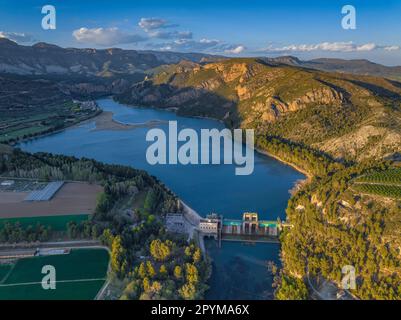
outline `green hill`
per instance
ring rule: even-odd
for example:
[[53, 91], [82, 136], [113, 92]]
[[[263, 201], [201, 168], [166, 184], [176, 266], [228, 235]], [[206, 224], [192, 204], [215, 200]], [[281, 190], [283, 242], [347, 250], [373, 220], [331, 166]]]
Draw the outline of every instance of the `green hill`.
[[[352, 292], [355, 296], [366, 299], [401, 299], [401, 264], [399, 259], [401, 210], [399, 181], [399, 169], [394, 169], [394, 163], [383, 159], [398, 158], [401, 147], [401, 83], [376, 77], [324, 72], [280, 63], [269, 64], [265, 61], [249, 59], [231, 59], [204, 65], [188, 62], [161, 68], [145, 81], [134, 85], [116, 98], [122, 102], [162, 108], [170, 108], [183, 115], [208, 116], [222, 120], [230, 127], [255, 128], [257, 138], [256, 145], [267, 152], [308, 172], [311, 177], [291, 196], [286, 213], [288, 222], [293, 226], [281, 235], [281, 259], [283, 266], [276, 295], [280, 299], [305, 297], [296, 293], [307, 291], [308, 279], [326, 280], [340, 288], [342, 276], [341, 269], [347, 265], [355, 266], [358, 289]], [[374, 179], [381, 184], [361, 183], [367, 179]], [[390, 186], [382, 181], [394, 181]]]
[[116, 97], [122, 102], [168, 108], [173, 108], [181, 115], [208, 116], [223, 120], [230, 127], [255, 128], [258, 134], [275, 136], [313, 147], [329, 154], [336, 158], [354, 159], [379, 158], [391, 155], [401, 150], [401, 84], [382, 78], [325, 72], [286, 65], [272, 65], [258, 59], [248, 58], [237, 58], [204, 65], [186, 61], [162, 68], [146, 81], [135, 84], [127, 91]]

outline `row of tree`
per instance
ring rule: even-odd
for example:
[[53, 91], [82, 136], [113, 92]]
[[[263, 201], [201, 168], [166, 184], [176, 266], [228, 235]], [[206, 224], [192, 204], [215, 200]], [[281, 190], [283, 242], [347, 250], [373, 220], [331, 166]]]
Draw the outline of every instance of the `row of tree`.
[[22, 226], [19, 222], [14, 223], [6, 222], [0, 226], [0, 242], [7, 243], [27, 242], [46, 241], [48, 240], [52, 232], [51, 228], [40, 224], [34, 226], [30, 225], [26, 227]]

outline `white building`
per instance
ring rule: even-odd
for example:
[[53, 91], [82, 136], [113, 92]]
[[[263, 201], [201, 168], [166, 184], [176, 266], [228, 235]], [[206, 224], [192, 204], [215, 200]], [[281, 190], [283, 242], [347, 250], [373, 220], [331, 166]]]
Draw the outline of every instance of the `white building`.
[[1, 186], [10, 186], [14, 185], [15, 182], [12, 180], [6, 180], [1, 182]]

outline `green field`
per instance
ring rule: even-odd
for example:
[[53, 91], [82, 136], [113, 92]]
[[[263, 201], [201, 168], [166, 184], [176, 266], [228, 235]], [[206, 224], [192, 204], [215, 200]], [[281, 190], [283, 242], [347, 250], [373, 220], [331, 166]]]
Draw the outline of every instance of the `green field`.
[[359, 177], [354, 181], [359, 182], [377, 183], [384, 184], [392, 184], [392, 185], [396, 184], [401, 185], [401, 168], [395, 168], [387, 170], [375, 172], [370, 174], [364, 175]]
[[393, 168], [386, 170], [373, 172], [356, 178], [353, 185], [353, 189], [363, 193], [381, 196], [390, 198], [401, 199], [401, 168]]
[[[104, 283], [106, 278], [109, 259], [109, 255], [107, 251], [103, 249], [73, 249], [70, 254], [62, 255], [44, 256], [20, 259], [13, 266], [12, 272], [7, 275], [11, 267], [4, 266], [0, 267], [0, 279], [3, 278], [0, 282], [0, 300], [59, 300], [63, 299], [74, 300], [83, 300], [94, 299]], [[55, 266], [56, 272], [56, 290], [44, 290], [41, 285], [41, 281], [44, 276], [41, 272], [43, 266], [50, 265]]]
[[12, 265], [6, 264], [0, 264], [0, 284], [4, 278], [8, 273], [11, 269]]
[[354, 184], [353, 187], [354, 189], [363, 193], [364, 193], [381, 196], [390, 198], [401, 199], [401, 186], [395, 186], [383, 184]]
[[65, 231], [66, 229], [67, 223], [73, 221], [79, 223], [83, 221], [88, 220], [89, 216], [88, 214], [83, 214], [81, 215], [71, 215], [49, 216], [28, 217], [20, 218], [10, 218], [0, 219], [0, 228], [4, 227], [4, 224], [8, 222], [12, 224], [19, 222], [21, 227], [25, 228], [31, 225], [31, 226], [35, 227], [38, 223], [47, 227], [50, 226], [53, 231]]
[[11, 139], [15, 139], [30, 135], [34, 135], [39, 134], [45, 132], [51, 128], [53, 127], [49, 126], [33, 126], [31, 127], [24, 128], [17, 130], [13, 131], [9, 133], [3, 133], [0, 137], [0, 142], [6, 142], [10, 140]]

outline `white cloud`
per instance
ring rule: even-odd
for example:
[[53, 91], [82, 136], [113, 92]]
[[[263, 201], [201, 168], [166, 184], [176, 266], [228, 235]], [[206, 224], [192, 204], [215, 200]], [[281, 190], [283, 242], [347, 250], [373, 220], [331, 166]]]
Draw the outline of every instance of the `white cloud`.
[[[245, 50], [244, 46], [237, 44], [228, 44], [219, 40], [203, 38], [194, 41], [192, 32], [188, 31], [168, 30], [163, 29], [177, 27], [177, 24], [170, 24], [167, 20], [159, 18], [141, 18], [138, 24], [140, 28], [146, 32], [149, 38], [156, 39], [147, 44], [147, 47], [158, 50], [167, 51], [192, 52], [206, 52], [221, 53], [238, 54]], [[164, 42], [155, 40], [170, 40]]]
[[31, 35], [23, 33], [9, 32], [0, 31], [0, 38], [6, 38], [15, 42], [20, 43], [32, 42], [36, 40]]
[[374, 43], [358, 44], [351, 42], [324, 42], [316, 44], [307, 44], [291, 45], [279, 47], [270, 46], [262, 51], [271, 52], [306, 52], [319, 51], [342, 52], [367, 52], [379, 49], [383, 49], [389, 51], [399, 50], [399, 46], [381, 46]]
[[179, 25], [173, 24], [168, 24], [167, 20], [158, 18], [141, 18], [138, 24], [140, 28], [141, 28], [147, 32], [151, 30], [153, 30], [163, 28], [175, 27]]
[[162, 39], [192, 39], [192, 32], [188, 31], [166, 31], [162, 29], [177, 27], [177, 24], [169, 24], [166, 19], [154, 18], [141, 18], [138, 24], [140, 28], [147, 33], [149, 37], [153, 38]]
[[178, 39], [170, 42], [160, 43], [152, 43], [148, 44], [148, 46], [158, 50], [167, 51], [192, 52], [200, 52], [217, 53], [238, 54], [244, 51], [245, 49], [244, 45], [232, 44], [228, 44], [216, 39], [211, 39], [203, 38], [199, 40], [185, 39]]
[[89, 29], [84, 27], [73, 31], [73, 35], [75, 39], [79, 42], [103, 46], [111, 46], [121, 44], [135, 43], [146, 40], [146, 38], [136, 34], [131, 34], [120, 31], [117, 27], [107, 28], [95, 28]]
[[192, 36], [192, 32], [188, 31], [167, 31], [155, 30], [157, 31], [152, 31], [148, 33], [149, 36], [153, 38], [164, 39], [191, 39], [193, 35]]
[[384, 50], [389, 51], [395, 51], [400, 50], [400, 47], [398, 46], [387, 46], [383, 47]]
[[226, 49], [224, 52], [228, 54], [239, 54], [245, 50], [246, 49], [245, 46], [241, 45], [237, 46], [236, 46], [230, 49]]
[[198, 40], [182, 39], [178, 39], [174, 41], [159, 44], [153, 43], [148, 45], [159, 50], [170, 51], [197, 52], [208, 51], [206, 50], [211, 50], [221, 42], [217, 40], [208, 39], [204, 39], [206, 38]]

